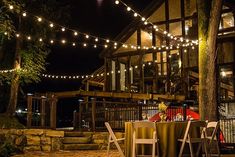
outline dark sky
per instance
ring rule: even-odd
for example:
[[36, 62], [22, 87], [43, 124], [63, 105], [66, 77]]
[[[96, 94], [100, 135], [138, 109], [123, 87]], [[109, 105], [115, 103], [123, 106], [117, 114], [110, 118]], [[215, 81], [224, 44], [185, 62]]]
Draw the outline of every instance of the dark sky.
[[[109, 39], [113, 39], [134, 19], [133, 15], [126, 11], [126, 9], [121, 5], [116, 5], [114, 0], [70, 0], [69, 2], [71, 7], [70, 12], [71, 19], [67, 21], [69, 21], [65, 26], [72, 28], [81, 32], [88, 33], [100, 37], [108, 38]], [[98, 56], [102, 49], [86, 48], [74, 48], [70, 46], [59, 46], [51, 48], [53, 49], [49, 56], [47, 60], [49, 64], [47, 67], [47, 73], [61, 75], [71, 75], [90, 74], [97, 69], [103, 64], [103, 60]], [[79, 90], [81, 80], [60, 80], [42, 79], [42, 82], [38, 84], [34, 84], [32, 89], [31, 87], [28, 92], [54, 91]], [[124, 0], [125, 3], [138, 12], [142, 11], [152, 0]]]

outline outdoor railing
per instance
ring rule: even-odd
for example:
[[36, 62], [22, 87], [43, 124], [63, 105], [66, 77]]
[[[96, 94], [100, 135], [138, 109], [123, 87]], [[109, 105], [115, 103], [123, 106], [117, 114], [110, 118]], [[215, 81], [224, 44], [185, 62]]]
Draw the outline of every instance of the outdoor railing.
[[235, 118], [224, 118], [220, 120], [220, 129], [222, 133], [222, 137], [219, 139], [221, 139], [221, 143], [231, 144], [235, 144]]
[[[75, 113], [75, 127], [80, 129], [97, 130], [105, 130], [104, 122], [109, 122], [111, 126], [114, 130], [124, 130], [125, 124], [125, 122], [130, 121], [142, 120], [146, 120], [150, 118], [159, 112], [158, 107], [158, 103], [154, 102], [154, 103], [132, 102], [125, 102], [97, 101], [93, 100], [89, 102], [84, 102], [80, 103], [79, 109], [79, 113]], [[186, 107], [178, 106], [171, 106], [167, 109], [171, 109], [166, 112], [169, 119], [169, 120], [173, 120], [175, 117], [176, 113], [180, 113], [183, 117], [182, 121], [186, 119]]]

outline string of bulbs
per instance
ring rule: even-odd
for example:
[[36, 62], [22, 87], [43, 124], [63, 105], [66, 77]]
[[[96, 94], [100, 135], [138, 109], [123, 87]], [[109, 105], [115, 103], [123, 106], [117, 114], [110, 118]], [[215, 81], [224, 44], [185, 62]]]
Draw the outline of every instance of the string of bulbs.
[[[59, 24], [38, 16], [31, 14], [30, 14], [25, 11], [22, 12], [22, 17], [24, 17], [24, 18], [30, 15], [37, 19], [38, 20], [36, 21], [40, 23], [44, 21], [47, 22], [49, 27], [52, 28], [56, 27], [60, 27], [61, 31], [64, 32], [67, 30], [72, 32], [75, 37], [78, 36], [83, 36], [87, 41], [83, 43], [79, 42], [66, 42], [68, 41], [64, 39], [60, 40], [53, 40], [54, 39], [49, 40], [49, 43], [53, 44], [54, 42], [55, 41], [59, 41], [63, 44], [68, 43], [72, 45], [72, 46], [81, 45], [84, 47], [87, 47], [87, 45], [90, 45], [94, 47], [95, 48], [97, 48], [97, 46], [100, 46], [105, 48], [112, 47], [116, 50], [118, 46], [121, 46], [125, 48], [140, 49], [151, 49], [149, 48], [157, 49], [166, 48], [166, 50], [171, 49], [172, 49], [174, 45], [170, 45], [170, 46], [163, 45], [158, 47], [152, 46], [152, 47], [127, 44], [120, 42], [108, 39], [104, 39], [106, 38], [96, 36], [72, 29], [68, 27], [63, 26]], [[179, 44], [179, 42], [175, 48], [181, 47], [179, 46], [181, 45], [184, 47], [186, 47], [195, 45], [199, 44], [197, 40], [194, 41], [194, 40], [191, 41], [187, 39], [185, 41], [181, 36], [180, 40], [181, 44]], [[163, 33], [170, 38], [176, 40], [174, 41], [178, 41], [178, 38], [171, 35], [165, 31]], [[93, 39], [93, 42], [97, 43], [100, 41], [106, 42], [104, 43], [106, 44], [101, 44], [87, 43], [89, 42], [88, 39]], [[114, 2], [117, 4], [119, 4], [119, 2], [129, 8], [124, 2], [118, 0]], [[132, 11], [138, 16], [143, 18], [143, 17], [132, 9], [128, 9], [126, 10]], [[11, 4], [8, 9], [13, 10], [14, 8]], [[16, 33], [15, 35], [16, 37], [20, 37], [20, 33]], [[31, 36], [26, 36], [27, 40], [31, 40]], [[154, 25], [155, 31], [158, 31], [158, 29], [156, 25]], [[149, 22], [146, 19], [147, 24], [153, 24]], [[37, 40], [42, 41], [43, 41], [42, 37]], [[7, 35], [7, 31], [3, 34]], [[185, 42], [186, 42], [186, 44], [182, 44]], [[110, 45], [111, 43], [112, 45], [112, 46]]]
[[[117, 49], [118, 46], [121, 46], [126, 49], [128, 48], [135, 49], [142, 49], [147, 50], [151, 49], [158, 50], [168, 50], [179, 49], [183, 47], [190, 47], [190, 45], [192, 49], [195, 49], [195, 46], [199, 44], [197, 43], [193, 43], [195, 44], [189, 43], [181, 44], [166, 46], [167, 45], [158, 46], [154, 46], [150, 47], [146, 46], [140, 46], [130, 45], [126, 44], [118, 45], [118, 43], [114, 43], [113, 45], [110, 43], [106, 42], [105, 44], [97, 43], [73, 41], [66, 40], [65, 38], [61, 39], [62, 40], [56, 39], [50, 39], [39, 37], [34, 37], [31, 35], [23, 35], [19, 33], [17, 33], [15, 34], [16, 38], [17, 38], [21, 37], [27, 41], [32, 41], [32, 40], [41, 42], [48, 43], [53, 45], [54, 44], [70, 45], [74, 47], [79, 46], [86, 48], [90, 46], [91, 47], [96, 48], [100, 47], [101, 48], [110, 48]], [[7, 35], [7, 33], [3, 33], [6, 35]]]
[[186, 39], [182, 37], [177, 37], [168, 32], [157, 27], [158, 26], [154, 24], [147, 19], [139, 13], [137, 12], [129, 6], [124, 2], [121, 0], [115, 0], [115, 4], [118, 5], [120, 4], [124, 6], [128, 12], [132, 12], [134, 17], [139, 17], [141, 21], [142, 21], [144, 25], [151, 25], [157, 33], [158, 32], [162, 32], [162, 34], [166, 37], [167, 37], [172, 40], [183, 42], [192, 43], [199, 42], [196, 40], [192, 40]]

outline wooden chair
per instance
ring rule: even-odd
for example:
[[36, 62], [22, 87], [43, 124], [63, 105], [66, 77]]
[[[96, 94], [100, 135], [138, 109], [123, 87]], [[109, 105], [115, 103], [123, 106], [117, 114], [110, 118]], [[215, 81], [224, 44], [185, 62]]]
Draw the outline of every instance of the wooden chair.
[[117, 148], [121, 156], [121, 157], [125, 157], [125, 156], [119, 144], [117, 143], [120, 141], [122, 141], [126, 139], [124, 138], [117, 139], [112, 129], [111, 128], [111, 127], [108, 122], [105, 122], [105, 125], [109, 133], [108, 142], [107, 153], [107, 157], [109, 157], [110, 144], [113, 142]]
[[[152, 146], [152, 157], [155, 157], [156, 142], [157, 144], [157, 156], [159, 157], [159, 153], [158, 140], [157, 135], [156, 124], [153, 122], [145, 121], [141, 121], [139, 122], [134, 122], [132, 123], [133, 129], [133, 135], [132, 152], [132, 157], [135, 157], [136, 155], [136, 144], [151, 144]], [[138, 128], [143, 128], [152, 129], [153, 131], [151, 140], [150, 137], [149, 139], [143, 138], [137, 138], [137, 137], [136, 133]]]
[[[201, 146], [203, 145], [204, 146], [206, 157], [207, 155], [207, 149], [205, 141], [205, 132], [203, 130], [206, 126], [206, 122], [200, 121], [188, 121], [186, 129], [184, 135], [183, 139], [178, 139], [178, 141], [182, 142], [180, 150], [178, 157], [182, 157], [184, 148], [186, 143], [188, 143], [189, 144], [190, 152], [191, 157], [194, 157], [194, 153], [192, 144], [197, 143], [198, 143], [198, 146], [196, 156], [199, 156]], [[202, 134], [198, 137], [192, 137], [190, 133], [191, 133], [192, 129], [198, 129], [202, 130], [201, 133]]]
[[210, 153], [209, 155], [213, 154], [212, 153], [211, 149], [212, 150], [213, 143], [217, 144], [216, 145], [217, 152], [217, 156], [220, 156], [220, 152], [219, 145], [216, 135], [218, 130], [218, 122], [214, 121], [212, 122], [208, 122], [206, 127], [205, 130], [205, 136], [208, 148]]

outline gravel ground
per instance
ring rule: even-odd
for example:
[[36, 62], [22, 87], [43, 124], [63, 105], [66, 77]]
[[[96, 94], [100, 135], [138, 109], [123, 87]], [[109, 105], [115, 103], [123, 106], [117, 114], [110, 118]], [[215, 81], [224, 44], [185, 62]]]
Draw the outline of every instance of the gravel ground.
[[[49, 152], [26, 152], [23, 154], [14, 155], [13, 157], [106, 157], [107, 155], [105, 150], [96, 150], [90, 151], [91, 150], [87, 151], [65, 151]], [[110, 153], [110, 157], [120, 157], [119, 152], [115, 150], [111, 150]]]

